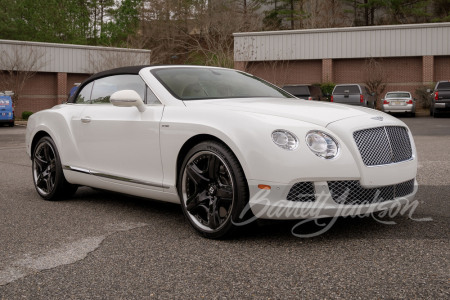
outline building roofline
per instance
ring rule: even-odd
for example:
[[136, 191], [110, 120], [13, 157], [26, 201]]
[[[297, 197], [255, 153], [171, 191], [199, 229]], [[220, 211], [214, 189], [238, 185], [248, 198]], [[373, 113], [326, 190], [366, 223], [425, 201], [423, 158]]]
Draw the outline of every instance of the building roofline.
[[292, 35], [297, 34], [320, 33], [345, 32], [367, 31], [382, 30], [407, 29], [429, 28], [450, 27], [450, 22], [442, 22], [440, 23], [430, 23], [412, 24], [392, 25], [370, 26], [331, 28], [308, 29], [296, 30], [287, 30], [271, 31], [251, 32], [233, 33], [233, 37], [257, 36], [272, 35]]
[[147, 53], [151, 53], [151, 50], [145, 49], [137, 49], [123, 48], [113, 47], [91, 46], [86, 45], [64, 44], [58, 43], [36, 42], [26, 41], [8, 40], [4, 40], [0, 39], [0, 44], [7, 44], [20, 46], [36, 46], [43, 47], [66, 48], [76, 49], [93, 50], [116, 51], [130, 52]]

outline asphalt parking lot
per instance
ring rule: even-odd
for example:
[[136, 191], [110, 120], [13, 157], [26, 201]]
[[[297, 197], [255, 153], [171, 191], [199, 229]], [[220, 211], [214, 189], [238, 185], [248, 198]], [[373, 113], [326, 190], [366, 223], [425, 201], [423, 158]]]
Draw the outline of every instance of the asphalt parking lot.
[[[25, 152], [24, 142], [25, 126], [0, 127], [0, 233], [0, 299], [169, 299], [177, 298], [198, 299], [235, 298], [282, 299], [307, 298], [448, 299], [450, 291], [450, 118], [415, 117], [401, 119], [411, 127], [419, 154], [417, 207], [410, 218], [406, 215], [398, 215], [392, 219], [382, 219], [396, 223], [388, 225], [369, 217], [339, 219], [329, 231], [315, 238], [303, 239], [291, 235], [291, 229], [297, 222], [263, 222], [245, 229], [234, 239], [218, 241], [201, 238], [187, 224], [178, 205], [169, 204], [84, 188], [80, 189], [73, 199], [60, 202], [49, 202], [40, 199], [34, 189], [31, 177], [31, 162]], [[305, 230], [315, 230], [312, 225]]]

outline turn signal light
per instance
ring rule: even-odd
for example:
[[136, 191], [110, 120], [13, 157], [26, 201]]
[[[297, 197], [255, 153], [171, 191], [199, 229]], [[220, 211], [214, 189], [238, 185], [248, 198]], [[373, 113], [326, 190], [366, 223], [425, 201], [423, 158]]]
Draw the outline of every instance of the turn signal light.
[[271, 186], [267, 185], [259, 184], [258, 187], [259, 189], [266, 190], [271, 190]]

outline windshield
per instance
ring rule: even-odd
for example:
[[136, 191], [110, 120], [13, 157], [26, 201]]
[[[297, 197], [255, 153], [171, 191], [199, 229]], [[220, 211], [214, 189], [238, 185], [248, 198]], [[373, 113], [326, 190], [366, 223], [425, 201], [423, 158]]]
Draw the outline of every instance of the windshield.
[[409, 93], [405, 92], [397, 92], [395, 93], [387, 93], [385, 98], [411, 98], [411, 95]]
[[177, 67], [175, 68], [163, 68], [151, 70], [152, 74], [160, 81], [173, 96], [181, 100], [223, 99], [224, 98], [243, 98], [266, 97], [291, 98], [293, 97], [281, 89], [251, 75], [238, 71], [226, 69], [202, 68]]

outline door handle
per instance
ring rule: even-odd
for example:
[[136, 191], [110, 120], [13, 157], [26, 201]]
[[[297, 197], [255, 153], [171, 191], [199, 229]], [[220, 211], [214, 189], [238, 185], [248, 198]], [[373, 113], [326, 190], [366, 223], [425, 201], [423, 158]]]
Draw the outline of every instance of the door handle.
[[86, 117], [82, 117], [81, 120], [82, 123], [87, 123], [91, 122], [91, 117], [87, 116]]

